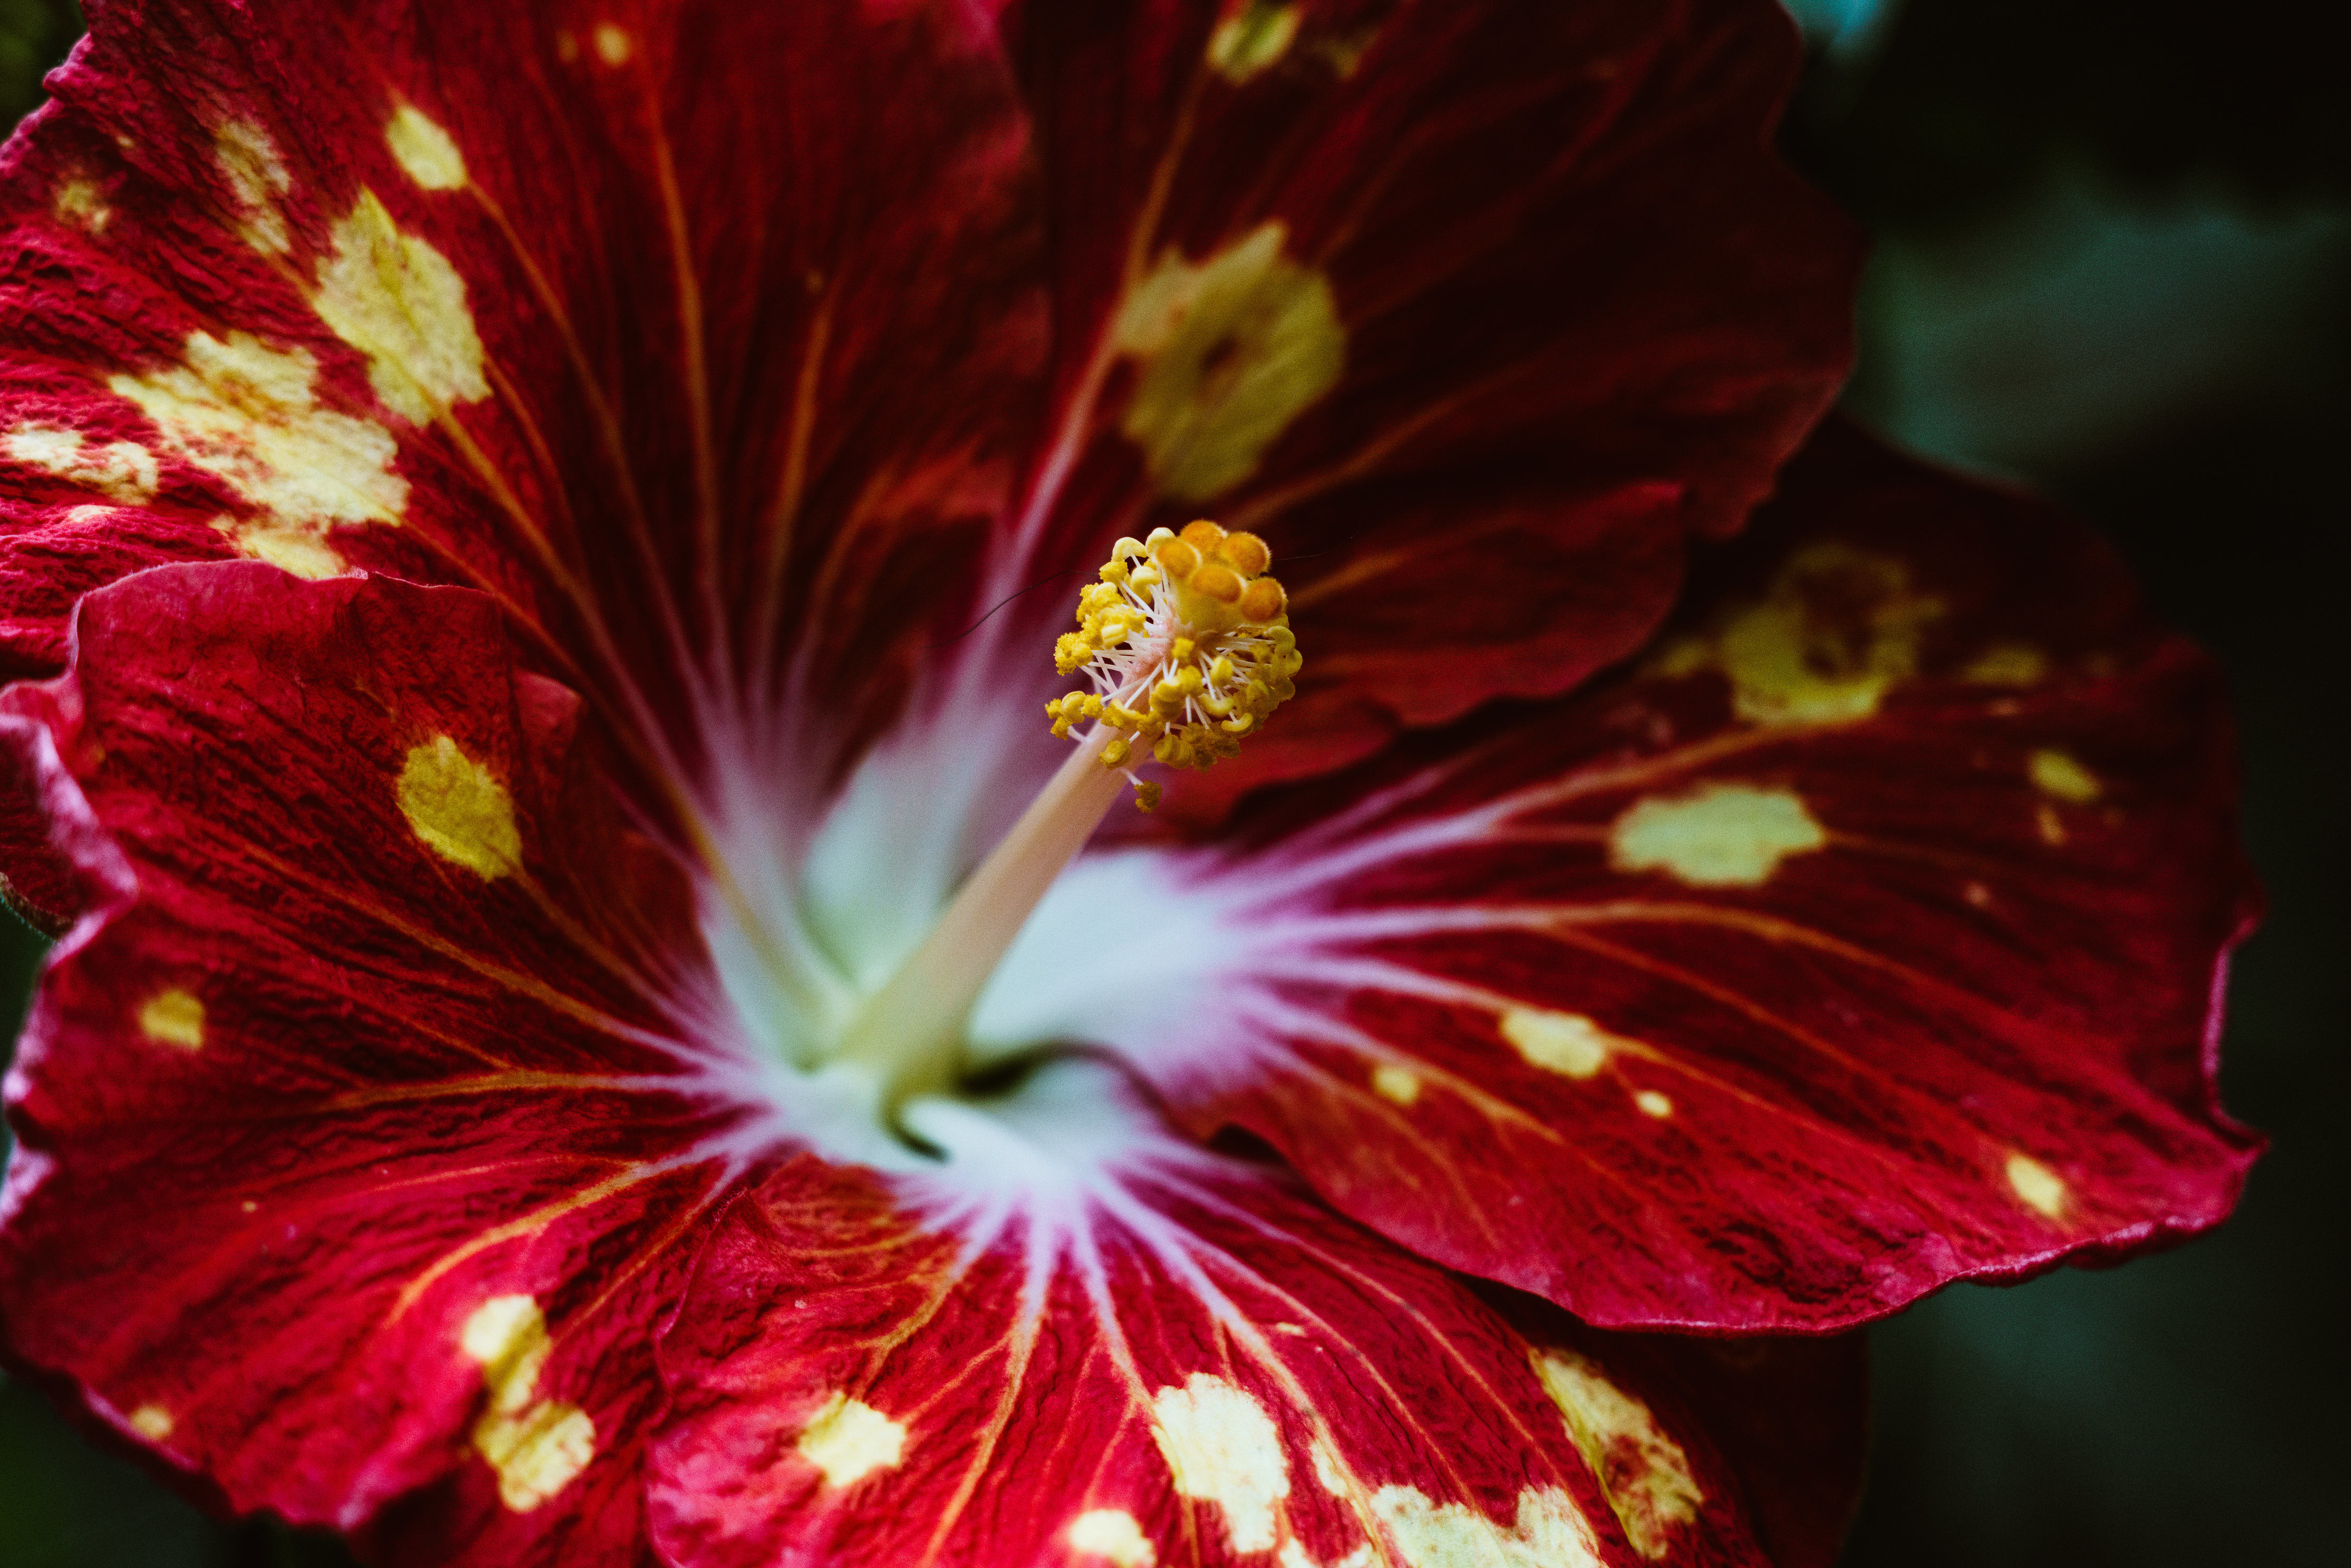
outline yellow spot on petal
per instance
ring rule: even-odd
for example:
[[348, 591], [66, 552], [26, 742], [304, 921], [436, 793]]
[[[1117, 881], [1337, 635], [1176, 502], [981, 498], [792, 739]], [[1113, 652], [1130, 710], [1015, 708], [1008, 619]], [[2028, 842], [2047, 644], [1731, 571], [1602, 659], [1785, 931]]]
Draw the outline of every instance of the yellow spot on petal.
[[2020, 1151], [2011, 1154], [2005, 1165], [2005, 1175], [2015, 1195], [2032, 1207], [2052, 1220], [2063, 1218], [2068, 1204], [2069, 1190], [2066, 1183], [2051, 1168]]
[[901, 1460], [907, 1434], [906, 1427], [862, 1402], [836, 1392], [821, 1407], [802, 1431], [796, 1446], [799, 1453], [823, 1472], [828, 1485], [836, 1489], [848, 1486], [880, 1469], [895, 1468]]
[[1312, 1469], [1317, 1480], [1327, 1492], [1334, 1496], [1343, 1496], [1347, 1492], [1349, 1484], [1344, 1469], [1335, 1454], [1322, 1439], [1317, 1438], [1311, 1444], [1310, 1456]]
[[242, 554], [272, 564], [298, 578], [317, 581], [343, 574], [349, 567], [322, 532], [283, 526], [271, 517], [243, 519], [225, 516], [213, 520], [211, 527], [226, 536]]
[[1458, 1503], [1436, 1504], [1415, 1487], [1393, 1485], [1380, 1488], [1371, 1498], [1373, 1513], [1386, 1526], [1395, 1548], [1407, 1568], [1601, 1568], [1599, 1543], [1589, 1523], [1565, 1492], [1554, 1488], [1530, 1488], [1520, 1490], [1515, 1524], [1506, 1528], [1477, 1509]]
[[633, 53], [633, 40], [626, 31], [613, 24], [601, 22], [593, 28], [591, 37], [592, 46], [598, 57], [606, 67], [617, 68], [626, 63]]
[[95, 182], [74, 176], [64, 181], [56, 189], [52, 202], [52, 210], [57, 218], [83, 229], [93, 235], [102, 234], [110, 222], [114, 213]]
[[1421, 1079], [1410, 1070], [1393, 1063], [1383, 1063], [1374, 1070], [1372, 1080], [1374, 1090], [1382, 1096], [1399, 1105], [1409, 1106], [1416, 1103], [1421, 1092]]
[[1611, 863], [1619, 871], [1631, 873], [1661, 870], [1687, 883], [1703, 886], [1761, 886], [1787, 856], [1820, 850], [1827, 843], [1826, 834], [1798, 795], [1786, 789], [1708, 782], [1682, 796], [1643, 798], [1620, 816], [1610, 829]]
[[512, 1511], [529, 1512], [556, 1495], [583, 1470], [594, 1455], [595, 1427], [591, 1417], [576, 1406], [541, 1400], [518, 1416], [489, 1416], [477, 1424], [473, 1437], [477, 1451], [498, 1474], [501, 1502]]
[[1499, 1030], [1531, 1065], [1577, 1079], [1590, 1078], [1600, 1071], [1613, 1050], [1636, 1043], [1602, 1029], [1594, 1020], [1583, 1015], [1530, 1008], [1517, 1008], [1500, 1014]]
[[163, 449], [215, 476], [266, 516], [229, 530], [251, 554], [260, 554], [247, 537], [277, 539], [307, 538], [326, 554], [325, 532], [332, 524], [399, 523], [409, 489], [390, 469], [398, 446], [381, 425], [317, 407], [317, 361], [304, 350], [278, 352], [242, 331], [222, 340], [198, 330], [186, 341], [183, 364], [142, 375], [118, 374], [109, 379], [109, 390], [132, 402], [158, 426]]
[[2031, 755], [2028, 765], [2029, 775], [2035, 787], [2044, 793], [2065, 802], [2080, 804], [2096, 800], [2104, 790], [2099, 780], [2069, 754], [2056, 749], [2041, 749]]
[[1270, 1552], [1276, 1544], [1275, 1505], [1290, 1494], [1288, 1469], [1279, 1433], [1270, 1416], [1253, 1396], [1225, 1380], [1205, 1373], [1194, 1373], [1182, 1388], [1162, 1387], [1153, 1397], [1153, 1432], [1179, 1495], [1217, 1504], [1233, 1551], [1239, 1552]]
[[1669, 1531], [1694, 1522], [1705, 1496], [1693, 1478], [1684, 1449], [1660, 1429], [1647, 1406], [1607, 1379], [1594, 1364], [1572, 1351], [1537, 1352], [1532, 1362], [1539, 1379], [1562, 1413], [1569, 1435], [1599, 1482], [1630, 1542], [1645, 1557], [1663, 1557], [1670, 1547]]
[[2020, 686], [2034, 685], [2045, 677], [2049, 664], [2045, 654], [2030, 645], [2010, 643], [1994, 645], [1977, 657], [1962, 672], [1962, 678], [1973, 684], [2009, 686]]
[[592, 1419], [575, 1405], [535, 1398], [538, 1380], [553, 1346], [539, 1309], [531, 1296], [518, 1294], [493, 1297], [473, 1311], [460, 1330], [460, 1344], [466, 1355], [479, 1364], [490, 1402], [471, 1433], [475, 1450], [497, 1472], [501, 1501], [510, 1510], [521, 1513], [536, 1509], [566, 1487], [593, 1458], [595, 1430]]
[[511, 1294], [487, 1299], [468, 1316], [460, 1330], [460, 1344], [467, 1356], [481, 1365], [483, 1378], [492, 1396], [492, 1408], [512, 1412], [530, 1404], [538, 1377], [552, 1346], [536, 1300], [526, 1294]]
[[92, 446], [76, 431], [34, 424], [20, 424], [0, 438], [0, 451], [12, 462], [31, 467], [127, 505], [141, 505], [152, 500], [158, 487], [159, 467], [155, 455], [135, 442], [120, 441]]
[[1668, 1118], [1673, 1114], [1674, 1105], [1670, 1098], [1662, 1092], [1645, 1090], [1635, 1093], [1634, 1098], [1636, 1107], [1646, 1114], [1657, 1119]]
[[1266, 4], [1264, 0], [1246, 0], [1239, 9], [1221, 19], [1210, 36], [1207, 52], [1208, 65], [1236, 84], [1248, 79], [1279, 61], [1298, 36], [1302, 8], [1297, 4]]
[[414, 107], [403, 104], [395, 113], [386, 129], [386, 139], [392, 154], [409, 177], [421, 188], [434, 191], [460, 189], [467, 183], [468, 173], [462, 153], [444, 129]]
[[2043, 801], [2036, 809], [2036, 824], [2039, 834], [2044, 842], [2053, 847], [2061, 846], [2066, 842], [2068, 836], [2062, 819], [2054, 807]]
[[1071, 1548], [1079, 1552], [1106, 1559], [1120, 1568], [1149, 1568], [1155, 1563], [1155, 1550], [1133, 1515], [1120, 1509], [1092, 1510], [1078, 1516], [1066, 1531]]
[[175, 1422], [170, 1412], [162, 1406], [150, 1403], [140, 1406], [130, 1415], [130, 1424], [135, 1431], [151, 1441], [160, 1442], [169, 1437], [174, 1429]]
[[1113, 328], [1115, 349], [1137, 361], [1136, 384], [1121, 428], [1141, 447], [1154, 485], [1165, 496], [1186, 501], [1206, 501], [1249, 477], [1264, 453], [1301, 413], [1332, 389], [1343, 371], [1346, 340], [1332, 292], [1321, 274], [1284, 256], [1285, 226], [1271, 220], [1203, 262], [1190, 262], [1171, 248], [1123, 300]]
[[464, 754], [453, 738], [444, 734], [430, 743], [411, 748], [396, 787], [399, 806], [415, 835], [436, 853], [492, 881], [520, 867], [522, 847], [509, 793], [496, 775]]
[[201, 999], [184, 988], [173, 988], [162, 991], [149, 999], [140, 1010], [141, 1031], [150, 1040], [192, 1051], [200, 1050], [204, 1042], [205, 1009]]
[[214, 160], [228, 183], [238, 211], [237, 230], [251, 246], [268, 255], [283, 254], [288, 247], [289, 235], [278, 201], [291, 186], [290, 175], [274, 141], [262, 127], [248, 120], [232, 120], [223, 122], [214, 132]]
[[425, 423], [455, 403], [486, 397], [483, 348], [466, 302], [465, 284], [444, 256], [423, 239], [400, 232], [376, 194], [363, 188], [356, 207], [332, 229], [333, 254], [321, 264], [313, 306], [320, 319], [342, 340], [369, 359], [371, 384], [385, 405], [414, 423]]
[[1899, 561], [1830, 541], [1803, 548], [1783, 565], [1763, 600], [1733, 612], [1710, 633], [1675, 643], [1657, 663], [1660, 674], [1674, 674], [1719, 666], [1731, 682], [1734, 712], [1743, 720], [1768, 725], [1852, 722], [1874, 715], [1887, 690], [1916, 674], [1922, 633], [1944, 611], [1939, 600], [1912, 590], [1907, 569]]

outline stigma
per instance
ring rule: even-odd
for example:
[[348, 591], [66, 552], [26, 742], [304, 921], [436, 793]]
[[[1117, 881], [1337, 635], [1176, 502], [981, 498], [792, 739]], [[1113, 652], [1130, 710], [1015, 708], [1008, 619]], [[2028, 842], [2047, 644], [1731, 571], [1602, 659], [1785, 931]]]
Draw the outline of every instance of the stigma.
[[1177, 533], [1157, 528], [1145, 541], [1122, 538], [1079, 600], [1077, 632], [1060, 637], [1053, 654], [1061, 674], [1086, 674], [1094, 690], [1074, 692], [1046, 704], [1054, 735], [1078, 743], [1008, 831], [961, 884], [923, 942], [852, 1017], [831, 1057], [870, 1081], [884, 1124], [904, 1135], [899, 1111], [914, 1099], [950, 1092], [963, 1078], [967, 1020], [977, 998], [1036, 904], [1095, 831], [1127, 783], [1146, 811], [1157, 804], [1164, 787], [1133, 773], [1145, 754], [1166, 766], [1205, 768], [1230, 757], [1292, 693], [1302, 661], [1287, 622], [1287, 594], [1267, 572], [1271, 552], [1259, 538], [1202, 520]]
[[1202, 518], [1180, 532], [1158, 528], [1144, 541], [1122, 537], [1077, 603], [1078, 631], [1061, 636], [1053, 652], [1059, 674], [1087, 675], [1094, 690], [1071, 692], [1045, 705], [1055, 737], [1069, 738], [1080, 723], [1112, 730], [1097, 754], [1102, 768], [1126, 774], [1141, 810], [1155, 808], [1164, 788], [1128, 770], [1145, 755], [1168, 767], [1205, 768], [1237, 754], [1242, 742], [1291, 695], [1302, 659], [1288, 623], [1286, 592], [1268, 572], [1271, 551], [1261, 538]]

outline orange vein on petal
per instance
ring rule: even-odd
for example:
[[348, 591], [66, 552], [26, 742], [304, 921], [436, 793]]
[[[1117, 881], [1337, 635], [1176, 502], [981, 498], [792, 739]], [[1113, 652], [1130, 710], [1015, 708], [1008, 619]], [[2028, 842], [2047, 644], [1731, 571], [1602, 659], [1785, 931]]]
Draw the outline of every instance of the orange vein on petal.
[[776, 495], [768, 509], [763, 531], [764, 562], [761, 607], [751, 644], [757, 658], [773, 658], [773, 642], [781, 617], [790, 551], [804, 496], [809, 453], [816, 421], [820, 382], [837, 293], [835, 278], [827, 277], [810, 322], [794, 391], [784, 462]]
[[683, 1042], [627, 1023], [566, 996], [527, 974], [482, 961], [460, 946], [425, 930], [381, 907], [352, 897], [322, 878], [315, 878], [266, 851], [248, 847], [246, 853], [283, 878], [303, 885], [316, 895], [373, 920], [474, 975], [519, 995], [526, 996], [613, 1038], [674, 1050]]
[[402, 1318], [435, 1282], [475, 1255], [505, 1242], [538, 1234], [559, 1219], [673, 1168], [657, 1165], [637, 1165], [620, 1175], [538, 1208], [517, 1219], [482, 1232], [463, 1244], [449, 1250], [404, 1287], [381, 1325], [386, 1329]]

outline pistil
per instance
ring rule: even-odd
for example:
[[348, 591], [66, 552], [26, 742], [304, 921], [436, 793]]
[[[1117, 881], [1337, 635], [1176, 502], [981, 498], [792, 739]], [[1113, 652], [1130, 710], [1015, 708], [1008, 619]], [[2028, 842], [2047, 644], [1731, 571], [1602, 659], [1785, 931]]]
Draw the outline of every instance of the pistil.
[[1163, 786], [1133, 774], [1144, 751], [1161, 764], [1205, 768], [1230, 756], [1291, 693], [1300, 664], [1280, 584], [1264, 574], [1270, 555], [1261, 539], [1202, 521], [1177, 535], [1163, 528], [1144, 541], [1123, 538], [1078, 604], [1079, 632], [1061, 638], [1054, 653], [1062, 674], [1086, 673], [1096, 690], [1071, 693], [1046, 705], [1055, 736], [1077, 737], [1079, 745], [956, 894], [920, 946], [869, 1000], [842, 1037], [833, 1059], [873, 1072], [886, 1118], [913, 1098], [949, 1091], [960, 1075], [967, 1019], [980, 994], [1029, 915], [1131, 781], [1143, 810], [1155, 806]]

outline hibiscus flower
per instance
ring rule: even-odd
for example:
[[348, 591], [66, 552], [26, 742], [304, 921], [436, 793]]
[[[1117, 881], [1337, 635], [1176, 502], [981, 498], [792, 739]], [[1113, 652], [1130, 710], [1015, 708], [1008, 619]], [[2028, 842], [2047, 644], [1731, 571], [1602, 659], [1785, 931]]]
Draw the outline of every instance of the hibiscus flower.
[[225, 1506], [342, 1526], [383, 1557], [491, 1563], [1667, 1564], [1829, 1562], [1856, 1480], [1860, 1384], [1853, 1327], [1949, 1282], [2114, 1259], [2217, 1222], [2254, 1151], [2211, 1087], [2219, 965], [2249, 916], [2215, 680], [2148, 620], [2108, 553], [2033, 502], [1928, 472], [1818, 418], [1844, 364], [1853, 244], [1766, 151], [1794, 45], [1762, 0], [1671, 5], [855, 0], [287, 5], [117, 0], [5, 154], [0, 726], [15, 764], [1, 861], [17, 902], [63, 926], [15, 1070], [0, 1293], [10, 1352], [89, 1418]]

